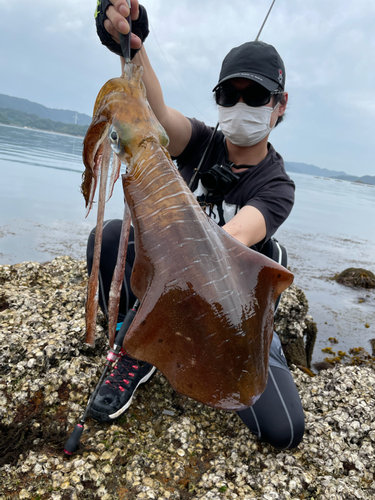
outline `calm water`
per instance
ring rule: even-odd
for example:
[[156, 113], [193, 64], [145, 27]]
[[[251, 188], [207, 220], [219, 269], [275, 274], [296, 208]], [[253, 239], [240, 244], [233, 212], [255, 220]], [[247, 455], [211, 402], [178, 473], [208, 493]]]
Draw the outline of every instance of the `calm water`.
[[[347, 350], [351, 347], [360, 345], [370, 350], [368, 340], [375, 337], [375, 292], [355, 291], [338, 285], [327, 278], [348, 267], [362, 267], [375, 271], [375, 187], [360, 185], [293, 173], [291, 175], [297, 186], [296, 203], [292, 214], [278, 232], [277, 237], [288, 249], [290, 266], [295, 275], [295, 283], [302, 287], [309, 299], [310, 313], [318, 324], [319, 336], [315, 351], [315, 360], [323, 358], [320, 349], [330, 344], [326, 340], [332, 335], [340, 341], [336, 349]], [[84, 169], [81, 161], [82, 142], [80, 138], [0, 125], [0, 264], [10, 264], [26, 261], [47, 261], [57, 256], [67, 254], [80, 259], [84, 259], [87, 236], [95, 223], [95, 212], [85, 219], [84, 201], [80, 191], [81, 175]], [[106, 218], [122, 218], [122, 186], [117, 182], [113, 197], [107, 205]]]
[[[46, 261], [56, 256], [68, 254], [77, 258], [84, 258], [87, 235], [95, 224], [95, 209], [85, 220], [85, 209], [83, 196], [80, 192], [81, 176], [84, 169], [82, 162], [82, 138], [0, 125], [0, 173], [1, 177], [0, 192], [0, 263], [5, 264], [26, 261]], [[121, 212], [122, 197], [120, 183], [115, 188], [113, 202], [108, 204], [107, 218], [118, 217]]]

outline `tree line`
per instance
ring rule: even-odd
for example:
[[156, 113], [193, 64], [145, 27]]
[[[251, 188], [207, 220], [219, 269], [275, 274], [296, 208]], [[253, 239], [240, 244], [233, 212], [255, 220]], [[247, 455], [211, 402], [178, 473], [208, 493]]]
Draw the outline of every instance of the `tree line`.
[[38, 117], [37, 115], [27, 113], [13, 109], [5, 108], [0, 108], [0, 123], [7, 125], [32, 128], [36, 129], [49, 131], [68, 134], [78, 136], [85, 136], [88, 126], [84, 125], [68, 124]]

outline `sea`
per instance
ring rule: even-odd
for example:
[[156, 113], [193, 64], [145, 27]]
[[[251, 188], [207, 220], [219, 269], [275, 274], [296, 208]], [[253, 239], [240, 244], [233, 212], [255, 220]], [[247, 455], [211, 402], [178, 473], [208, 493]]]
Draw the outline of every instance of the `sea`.
[[[323, 348], [332, 346], [328, 338], [337, 338], [336, 350], [348, 351], [353, 347], [363, 347], [371, 354], [370, 340], [375, 338], [375, 290], [346, 288], [332, 280], [333, 276], [349, 267], [361, 267], [375, 272], [375, 186], [354, 183], [295, 173], [289, 173], [296, 185], [296, 201], [292, 214], [274, 236], [287, 248], [290, 267], [295, 277], [295, 282], [306, 294], [309, 304], [309, 313], [317, 324], [318, 334], [312, 362], [324, 360]], [[83, 197], [80, 191], [81, 177], [84, 169], [82, 161], [82, 138], [23, 128], [0, 125], [0, 264], [14, 264], [26, 261], [46, 262], [60, 255], [68, 255], [77, 259], [84, 259], [88, 235], [95, 225], [96, 213], [94, 208], [87, 218]], [[121, 183], [117, 182], [113, 196], [107, 203], [106, 218], [123, 218], [123, 196]]]

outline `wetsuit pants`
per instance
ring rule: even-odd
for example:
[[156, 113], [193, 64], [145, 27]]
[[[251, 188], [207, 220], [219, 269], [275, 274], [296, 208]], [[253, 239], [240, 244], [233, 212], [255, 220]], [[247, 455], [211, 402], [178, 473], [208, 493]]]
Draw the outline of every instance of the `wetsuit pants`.
[[[268, 383], [265, 390], [257, 402], [251, 407], [237, 413], [247, 427], [261, 439], [280, 449], [294, 448], [298, 445], [304, 435], [304, 414], [296, 386], [287, 365], [280, 341], [275, 332], [270, 350]], [[99, 278], [99, 303], [103, 313], [107, 315], [108, 298], [113, 272], [116, 264], [122, 221], [114, 219], [104, 222]], [[131, 226], [126, 260], [126, 264], [121, 296], [118, 321], [123, 321], [127, 311], [134, 303], [136, 299], [130, 287], [130, 278], [135, 257], [134, 238], [134, 232]], [[87, 251], [88, 272], [91, 273], [93, 258], [95, 235], [95, 228], [89, 236]]]

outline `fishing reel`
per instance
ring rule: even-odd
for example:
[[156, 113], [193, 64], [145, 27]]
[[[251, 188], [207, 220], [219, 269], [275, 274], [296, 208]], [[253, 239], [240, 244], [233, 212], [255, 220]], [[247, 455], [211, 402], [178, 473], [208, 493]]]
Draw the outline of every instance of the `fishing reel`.
[[231, 169], [233, 163], [229, 163], [224, 165], [216, 164], [210, 169], [206, 172], [201, 174], [201, 182], [204, 188], [206, 188], [209, 193], [215, 195], [224, 195], [228, 193], [235, 185], [239, 181], [239, 176], [233, 173]]

